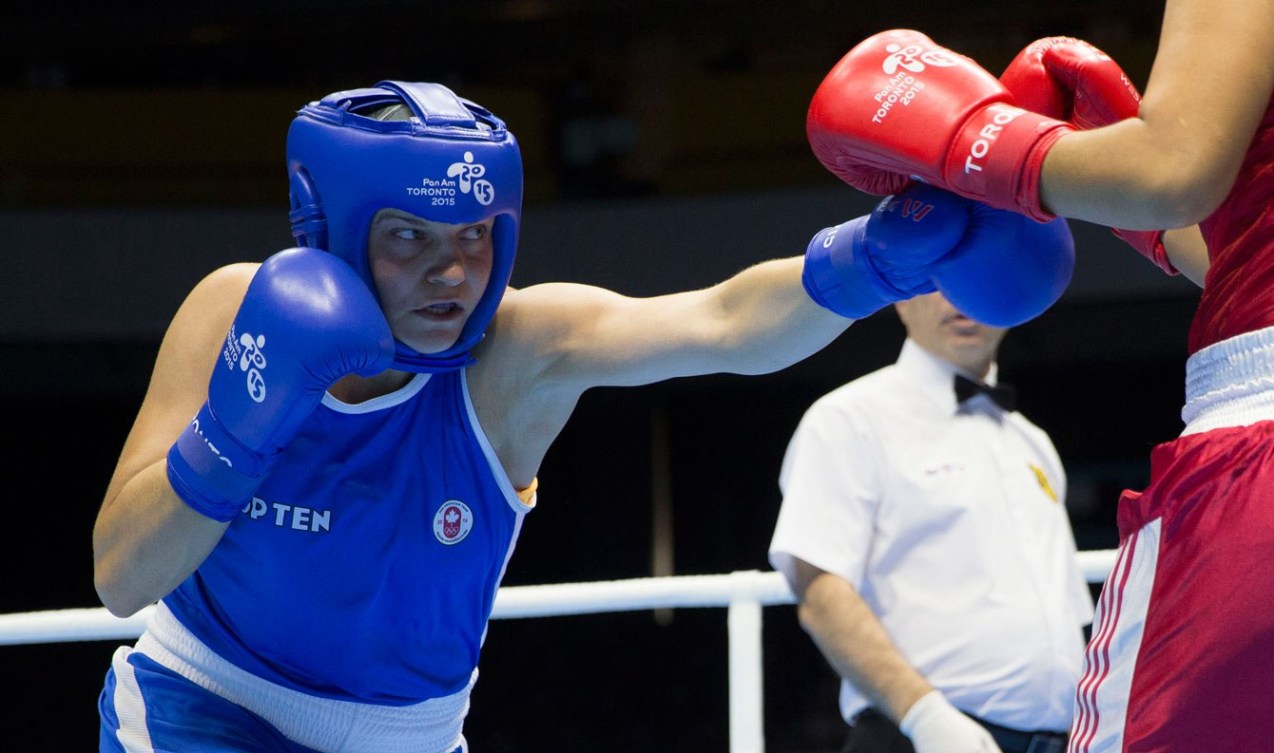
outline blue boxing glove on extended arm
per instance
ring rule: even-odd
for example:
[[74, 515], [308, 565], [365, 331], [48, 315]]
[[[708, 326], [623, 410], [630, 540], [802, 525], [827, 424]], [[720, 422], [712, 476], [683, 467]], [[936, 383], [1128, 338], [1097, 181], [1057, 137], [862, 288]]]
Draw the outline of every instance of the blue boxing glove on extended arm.
[[300, 425], [318, 405], [328, 386], [347, 374], [375, 375], [389, 367], [395, 354], [392, 333], [371, 291], [346, 263], [329, 253], [309, 248], [295, 248], [275, 254], [262, 264], [248, 287], [209, 382], [208, 400], [168, 452], [168, 477], [175, 492], [196, 511], [219, 521], [229, 521], [239, 512], [262, 481], [276, 453], [291, 440]]
[[998, 209], [922, 184], [916, 184], [901, 193], [884, 199], [871, 214], [818, 232], [807, 247], [803, 279], [804, 287], [815, 302], [845, 317], [860, 319], [894, 302], [939, 290], [961, 311], [977, 321], [994, 326], [1010, 327], [1038, 316], [1056, 301], [1071, 279], [1074, 262], [1073, 239], [1063, 218], [1043, 224], [1014, 212]]
[[885, 197], [870, 214], [818, 232], [807, 246], [802, 281], [807, 292], [819, 305], [848, 318], [862, 318], [892, 303], [935, 291], [930, 266], [947, 254], [963, 239], [969, 220], [968, 201], [952, 193], [917, 183], [896, 196]]

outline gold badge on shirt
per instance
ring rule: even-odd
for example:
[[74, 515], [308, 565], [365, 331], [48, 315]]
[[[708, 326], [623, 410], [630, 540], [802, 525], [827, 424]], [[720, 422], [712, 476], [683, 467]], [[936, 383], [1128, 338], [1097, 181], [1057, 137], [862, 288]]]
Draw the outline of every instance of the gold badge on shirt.
[[1048, 497], [1054, 502], [1058, 502], [1058, 498], [1056, 493], [1049, 482], [1047, 475], [1043, 469], [1033, 464], [1027, 464], [1036, 477], [1037, 482]]

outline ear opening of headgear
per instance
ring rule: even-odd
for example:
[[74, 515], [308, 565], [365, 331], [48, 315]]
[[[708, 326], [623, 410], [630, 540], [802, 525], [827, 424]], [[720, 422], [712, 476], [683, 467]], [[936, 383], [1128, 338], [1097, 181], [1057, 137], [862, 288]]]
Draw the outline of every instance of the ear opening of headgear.
[[[509, 284], [517, 247], [523, 189], [522, 165], [518, 143], [503, 121], [484, 108], [438, 84], [383, 81], [371, 88], [335, 92], [300, 109], [289, 130], [287, 145], [292, 231], [298, 243], [324, 249], [348, 262], [375, 294], [376, 290], [367, 257], [367, 238], [373, 216], [382, 209], [397, 209], [433, 221], [455, 224], [477, 222], [493, 217], [493, 265], [487, 286], [454, 345], [438, 353], [420, 353], [398, 341], [394, 367], [409, 371], [434, 372], [458, 369], [472, 362], [471, 350], [483, 337]], [[378, 120], [368, 115], [390, 104], [406, 104], [413, 116], [406, 120]]]
[[289, 172], [291, 210], [289, 214], [292, 235], [298, 246], [326, 249], [327, 245], [326, 222], [318, 197], [308, 173], [302, 166]]

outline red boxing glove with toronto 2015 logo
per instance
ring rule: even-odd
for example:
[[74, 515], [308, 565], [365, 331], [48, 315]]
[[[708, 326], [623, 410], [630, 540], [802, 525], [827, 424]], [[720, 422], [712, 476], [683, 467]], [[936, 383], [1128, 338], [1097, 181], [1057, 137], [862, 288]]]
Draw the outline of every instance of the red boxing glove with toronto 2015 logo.
[[940, 46], [919, 31], [900, 29], [878, 33], [855, 46], [829, 71], [813, 97], [807, 115], [807, 135], [813, 152], [827, 169], [855, 188], [878, 195], [897, 193], [914, 178], [997, 208], [1018, 211], [1043, 222], [1055, 217], [1039, 204], [1039, 174], [1045, 155], [1059, 137], [1076, 129], [1066, 122], [1022, 109], [1002, 82], [971, 59]]

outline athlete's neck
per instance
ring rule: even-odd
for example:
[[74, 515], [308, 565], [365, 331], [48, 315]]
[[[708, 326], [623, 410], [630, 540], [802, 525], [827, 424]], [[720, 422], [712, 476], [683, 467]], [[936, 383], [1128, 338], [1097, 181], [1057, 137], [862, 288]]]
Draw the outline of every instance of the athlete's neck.
[[354, 374], [347, 375], [330, 386], [327, 391], [334, 397], [346, 404], [358, 404], [393, 392], [403, 387], [414, 375], [408, 372], [390, 369], [371, 377], [364, 377]]

